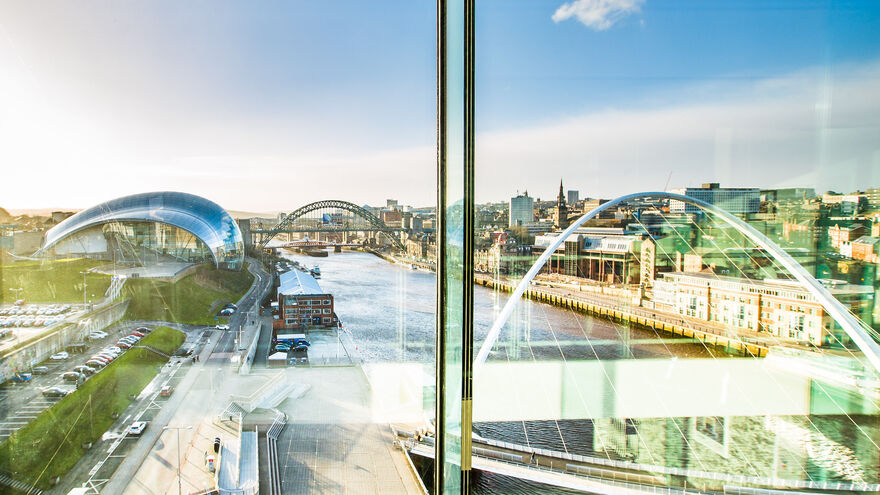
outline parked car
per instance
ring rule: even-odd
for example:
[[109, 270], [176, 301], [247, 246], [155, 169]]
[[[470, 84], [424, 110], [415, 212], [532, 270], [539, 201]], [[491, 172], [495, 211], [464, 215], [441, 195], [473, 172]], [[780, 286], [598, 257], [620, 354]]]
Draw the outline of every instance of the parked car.
[[83, 374], [75, 371], [67, 372], [62, 374], [62, 380], [76, 382], [80, 380], [85, 378]]
[[215, 328], [218, 330], [222, 330], [227, 331], [230, 329], [229, 325], [222, 324], [218, 324]]
[[74, 370], [86, 376], [89, 376], [95, 373], [96, 371], [95, 369], [89, 366], [85, 365], [81, 365], [74, 367]]
[[52, 360], [65, 360], [69, 358], [69, 353], [65, 351], [64, 351], [57, 353], [50, 356], [51, 361]]
[[128, 434], [134, 436], [139, 436], [145, 429], [148, 423], [144, 421], [138, 421], [131, 424], [128, 431]]
[[135, 330], [139, 332], [146, 333], [144, 334], [152, 332], [152, 329], [148, 327], [139, 327], [135, 329]]
[[69, 394], [72, 391], [58, 387], [49, 387], [42, 390], [42, 395], [48, 397], [63, 397]]
[[293, 345], [301, 345], [310, 346], [310, 342], [303, 338], [294, 338], [293, 341]]
[[105, 332], [97, 331], [89, 334], [89, 339], [93, 340], [97, 340], [105, 338], [109, 335]]
[[11, 379], [12, 382], [21, 383], [30, 381], [32, 377], [31, 373], [16, 373]]
[[125, 342], [121, 341], [116, 343], [116, 346], [120, 347], [124, 349], [130, 349], [132, 346], [132, 344], [128, 342]]
[[49, 368], [46, 366], [36, 366], [32, 368], [32, 373], [36, 375], [45, 375], [49, 373]]
[[275, 346], [275, 350], [279, 352], [285, 352], [289, 351], [291, 348], [290, 344], [284, 343], [280, 343]]
[[145, 334], [137, 331], [132, 331], [130, 334], [131, 336], [135, 336], [141, 338], [142, 338], [146, 335]]
[[167, 397], [171, 395], [172, 394], [174, 389], [173, 387], [169, 385], [164, 385], [166, 386], [163, 386], [159, 393], [159, 395], [163, 397]]
[[91, 359], [84, 364], [97, 369], [101, 369], [106, 366], [107, 363], [98, 360], [92, 359]]

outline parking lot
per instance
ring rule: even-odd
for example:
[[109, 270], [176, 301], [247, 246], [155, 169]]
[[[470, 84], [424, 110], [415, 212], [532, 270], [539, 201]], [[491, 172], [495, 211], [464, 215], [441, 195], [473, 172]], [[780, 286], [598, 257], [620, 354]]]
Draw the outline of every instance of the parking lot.
[[74, 306], [70, 304], [47, 304], [43, 305], [35, 304], [26, 305], [22, 304], [0, 307], [0, 328], [19, 327], [34, 327], [47, 326], [62, 321], [74, 310]]
[[89, 339], [83, 352], [69, 352], [66, 359], [48, 359], [34, 368], [44, 367], [43, 373], [24, 373], [29, 370], [22, 370], [20, 375], [0, 385], [0, 441], [4, 440], [61, 398], [59, 397], [48, 397], [43, 395], [43, 390], [55, 387], [69, 392], [76, 388], [76, 381], [66, 381], [61, 377], [65, 373], [73, 371], [75, 367], [83, 365], [93, 355], [114, 344], [121, 338], [129, 334], [137, 325], [125, 324], [104, 330], [107, 336], [102, 338]]
[[49, 327], [77, 317], [85, 310], [85, 306], [78, 304], [22, 304], [0, 306], [0, 351], [8, 347], [47, 331]]

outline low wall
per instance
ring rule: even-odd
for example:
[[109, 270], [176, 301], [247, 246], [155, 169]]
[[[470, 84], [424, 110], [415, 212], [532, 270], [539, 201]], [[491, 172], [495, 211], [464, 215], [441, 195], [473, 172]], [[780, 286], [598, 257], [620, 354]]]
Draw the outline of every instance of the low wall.
[[262, 321], [260, 321], [258, 317], [256, 328], [248, 345], [245, 353], [242, 357], [238, 373], [242, 375], [248, 375], [254, 360], [260, 336], [264, 328]]
[[35, 336], [14, 346], [0, 357], [0, 380], [5, 381], [12, 377], [16, 372], [28, 370], [46, 359], [52, 354], [62, 350], [67, 346], [74, 343], [85, 341], [90, 333], [106, 328], [122, 318], [129, 303], [128, 299], [97, 307], [83, 315], [75, 322], [64, 322], [40, 335]]

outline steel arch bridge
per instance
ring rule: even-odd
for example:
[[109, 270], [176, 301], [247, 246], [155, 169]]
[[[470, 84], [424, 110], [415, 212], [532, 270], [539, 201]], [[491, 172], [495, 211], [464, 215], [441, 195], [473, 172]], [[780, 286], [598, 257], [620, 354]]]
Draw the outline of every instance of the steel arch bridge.
[[604, 211], [631, 201], [655, 199], [678, 201], [695, 206], [704, 212], [718, 217], [741, 234], [763, 249], [813, 296], [830, 316], [837, 322], [862, 352], [875, 371], [880, 372], [880, 345], [875, 341], [864, 323], [857, 318], [818, 281], [787, 253], [774, 242], [739, 218], [716, 206], [688, 196], [664, 192], [642, 192], [619, 197], [601, 205], [581, 217], [560, 234], [557, 238], [534, 263], [520, 282], [495, 320], [475, 359], [474, 372], [476, 376], [498, 338], [501, 330], [511, 315], [513, 310], [534, 278], [554, 253], [575, 230]]
[[[305, 205], [284, 216], [281, 221], [268, 231], [255, 230], [251, 231], [262, 235], [258, 245], [260, 249], [264, 248], [268, 242], [278, 234], [284, 232], [350, 232], [355, 231], [382, 233], [398, 250], [405, 250], [405, 246], [398, 236], [393, 235], [393, 233], [406, 231], [406, 229], [389, 227], [379, 218], [365, 209], [352, 203], [341, 200], [322, 200]], [[321, 210], [344, 210], [367, 222], [368, 226], [338, 226], [303, 228], [292, 228], [295, 221], [309, 214]]]

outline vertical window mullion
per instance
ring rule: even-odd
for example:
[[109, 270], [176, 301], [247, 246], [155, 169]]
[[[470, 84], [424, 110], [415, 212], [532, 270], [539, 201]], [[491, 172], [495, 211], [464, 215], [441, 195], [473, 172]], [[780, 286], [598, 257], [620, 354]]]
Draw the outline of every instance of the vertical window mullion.
[[474, 33], [473, 0], [438, 0], [438, 125], [437, 290], [436, 391], [435, 493], [465, 493], [469, 492], [472, 385], [473, 329], [474, 148], [473, 105]]

